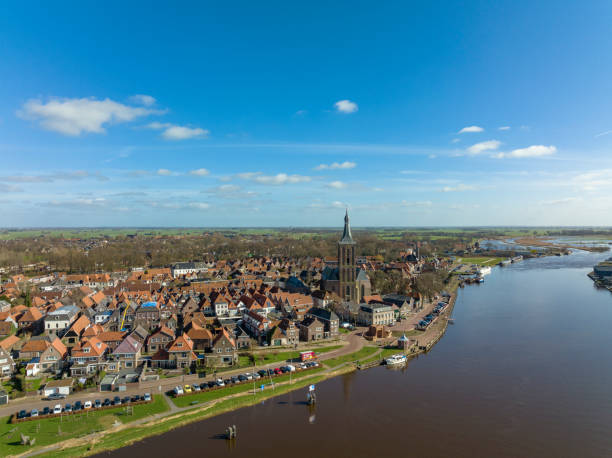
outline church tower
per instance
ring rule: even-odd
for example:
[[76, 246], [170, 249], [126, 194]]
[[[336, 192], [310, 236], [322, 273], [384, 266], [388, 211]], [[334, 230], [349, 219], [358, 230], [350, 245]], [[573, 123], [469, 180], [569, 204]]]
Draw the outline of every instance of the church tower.
[[349, 218], [347, 209], [344, 220], [344, 229], [342, 238], [338, 243], [338, 268], [339, 290], [339, 296], [347, 301], [358, 302], [358, 292], [356, 286], [355, 242], [352, 238]]

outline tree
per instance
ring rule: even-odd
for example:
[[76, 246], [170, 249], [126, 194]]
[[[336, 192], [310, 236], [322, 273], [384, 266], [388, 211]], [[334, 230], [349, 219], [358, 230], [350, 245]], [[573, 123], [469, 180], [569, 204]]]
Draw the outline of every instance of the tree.
[[438, 271], [436, 272], [426, 272], [421, 274], [415, 279], [414, 286], [414, 290], [424, 296], [431, 300], [431, 298], [442, 290], [444, 286], [444, 279], [448, 276], [448, 272], [444, 271]]

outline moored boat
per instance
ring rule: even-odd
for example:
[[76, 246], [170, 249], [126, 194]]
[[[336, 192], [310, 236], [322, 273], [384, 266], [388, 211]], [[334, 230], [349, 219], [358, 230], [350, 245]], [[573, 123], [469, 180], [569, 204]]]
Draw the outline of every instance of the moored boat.
[[407, 361], [407, 357], [405, 355], [401, 354], [395, 354], [385, 359], [385, 364], [388, 365], [397, 365], [405, 363]]

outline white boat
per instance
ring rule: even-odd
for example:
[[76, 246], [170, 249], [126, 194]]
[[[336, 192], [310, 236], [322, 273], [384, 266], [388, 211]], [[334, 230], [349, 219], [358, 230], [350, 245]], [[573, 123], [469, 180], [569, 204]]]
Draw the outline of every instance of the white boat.
[[386, 366], [387, 365], [397, 365], [405, 363], [407, 360], [406, 356], [402, 354], [395, 354], [385, 359]]
[[480, 276], [483, 276], [491, 273], [492, 270], [490, 266], [484, 266], [486, 267], [481, 267], [478, 272]]

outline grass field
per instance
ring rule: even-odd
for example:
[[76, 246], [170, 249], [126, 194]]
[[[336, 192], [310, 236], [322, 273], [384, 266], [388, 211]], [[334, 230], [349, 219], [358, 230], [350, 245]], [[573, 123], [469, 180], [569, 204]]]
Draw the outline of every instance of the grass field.
[[[242, 393], [252, 390], [254, 385], [257, 389], [262, 385], [266, 385], [265, 390], [272, 390], [271, 381], [276, 384], [290, 380], [289, 374], [277, 377], [256, 380], [253, 385], [253, 382], [230, 386], [220, 389], [211, 391], [207, 391], [171, 399], [177, 407], [186, 407], [191, 405], [195, 402], [200, 404], [221, 398], [227, 396], [235, 394]], [[312, 369], [291, 374], [291, 380], [299, 380], [304, 377], [316, 374], [324, 370], [320, 367]]]
[[496, 265], [500, 262], [507, 258], [495, 257], [469, 257], [467, 258], [457, 258], [457, 261], [464, 264], [474, 264], [482, 266], [492, 266]]
[[104, 450], [116, 449], [148, 436], [160, 434], [185, 424], [212, 416], [216, 414], [259, 403], [268, 398], [282, 394], [323, 380], [325, 376], [316, 376], [305, 380], [299, 381], [292, 385], [285, 385], [277, 387], [274, 391], [270, 390], [259, 392], [254, 395], [238, 397], [222, 401], [206, 410], [190, 412], [172, 418], [162, 423], [140, 426], [120, 431], [107, 436], [96, 442], [95, 446], [85, 445], [59, 451], [52, 451], [43, 456], [50, 458], [64, 458], [81, 457], [89, 454], [98, 453]]
[[36, 446], [51, 444], [68, 439], [78, 437], [106, 429], [118, 420], [123, 423], [128, 423], [150, 415], [167, 411], [169, 407], [162, 395], [155, 395], [152, 403], [133, 406], [133, 415], [126, 415], [124, 407], [95, 411], [97, 410], [84, 411], [77, 415], [70, 415], [60, 418], [43, 419], [14, 424], [9, 423], [9, 417], [0, 419], [0, 456], [4, 456], [22, 453], [32, 447], [20, 445], [20, 433], [36, 439]]
[[[255, 353], [256, 361], [256, 365], [259, 366], [277, 362], [283, 362], [289, 360], [298, 360], [300, 357], [300, 352], [306, 350], [301, 350], [297, 351], [272, 351], [257, 353]], [[238, 368], [252, 368], [253, 366], [249, 356], [240, 354], [238, 364], [239, 365], [228, 367], [228, 370], [234, 370]], [[319, 354], [329, 352], [341, 348], [343, 345], [336, 345], [335, 346], [331, 346], [316, 348], [312, 350]]]
[[324, 361], [324, 364], [332, 368], [336, 367], [344, 363], [349, 362], [368, 357], [377, 351], [378, 347], [369, 346], [365, 346], [356, 352], [346, 355]]

